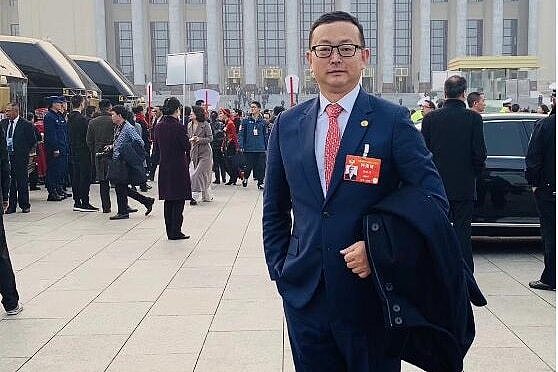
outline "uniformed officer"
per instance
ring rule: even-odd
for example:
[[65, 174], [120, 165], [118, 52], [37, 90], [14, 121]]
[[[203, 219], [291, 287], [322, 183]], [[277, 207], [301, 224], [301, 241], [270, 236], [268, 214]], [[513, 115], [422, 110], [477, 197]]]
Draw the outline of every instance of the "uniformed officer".
[[500, 109], [500, 113], [509, 113], [511, 112], [512, 98], [506, 98], [502, 103], [502, 108]]
[[261, 115], [261, 104], [254, 100], [250, 105], [251, 115], [242, 121], [238, 134], [240, 151], [244, 154], [246, 166], [244, 170], [243, 187], [247, 186], [248, 179], [252, 170], [254, 171], [254, 177], [257, 181], [258, 188], [262, 190], [265, 170], [265, 154], [267, 149], [268, 137], [267, 126]]
[[47, 201], [62, 201], [67, 195], [63, 190], [63, 180], [67, 166], [69, 151], [69, 147], [66, 132], [67, 125], [62, 113], [62, 107], [65, 100], [63, 97], [55, 96], [51, 96], [46, 99], [50, 106], [44, 118], [44, 144], [47, 162], [46, 186], [49, 193]]

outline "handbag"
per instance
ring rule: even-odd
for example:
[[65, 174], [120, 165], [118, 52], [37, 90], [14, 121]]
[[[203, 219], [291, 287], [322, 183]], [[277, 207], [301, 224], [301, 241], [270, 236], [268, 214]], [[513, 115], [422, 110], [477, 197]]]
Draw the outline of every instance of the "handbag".
[[115, 184], [129, 184], [129, 170], [127, 165], [125, 161], [118, 159], [111, 159], [108, 165], [107, 179], [111, 182]]

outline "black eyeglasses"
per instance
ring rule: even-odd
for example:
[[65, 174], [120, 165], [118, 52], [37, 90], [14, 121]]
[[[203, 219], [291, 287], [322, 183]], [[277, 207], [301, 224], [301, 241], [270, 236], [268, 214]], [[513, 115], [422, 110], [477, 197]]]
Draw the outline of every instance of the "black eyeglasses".
[[352, 44], [341, 44], [336, 46], [330, 45], [316, 45], [310, 48], [318, 58], [329, 58], [332, 54], [334, 49], [337, 49], [338, 54], [342, 57], [353, 57], [356, 53], [357, 49], [362, 49], [362, 47], [358, 45]]

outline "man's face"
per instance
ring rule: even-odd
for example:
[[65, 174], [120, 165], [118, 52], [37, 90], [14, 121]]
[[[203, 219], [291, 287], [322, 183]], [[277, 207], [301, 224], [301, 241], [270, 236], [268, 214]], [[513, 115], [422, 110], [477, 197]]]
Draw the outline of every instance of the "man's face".
[[477, 112], [484, 112], [486, 107], [485, 99], [484, 95], [481, 95], [478, 101], [474, 105]]
[[[348, 92], [355, 87], [360, 79], [362, 71], [368, 63], [370, 56], [370, 50], [366, 48], [363, 49], [357, 48], [354, 56], [350, 57], [340, 57], [338, 49], [334, 48], [331, 55], [325, 58], [318, 58], [314, 51], [306, 51], [306, 57], [316, 80], [322, 91], [337, 94], [342, 94]], [[361, 47], [360, 34], [357, 26], [349, 22], [340, 21], [327, 24], [322, 24], [315, 29], [312, 36], [311, 46], [322, 45], [336, 46], [342, 44], [353, 44]]]
[[271, 121], [269, 120], [271, 119], [269, 114], [267, 113], [266, 112], [263, 116], [264, 120], [267, 122]]
[[351, 176], [356, 174], [357, 173], [356, 171], [356, 167], [354, 166], [350, 166], [349, 169], [349, 175], [351, 175]]
[[260, 115], [260, 108], [255, 104], [251, 104], [250, 107], [250, 109], [252, 116], [256, 117]]
[[124, 121], [123, 117], [119, 114], [118, 115], [115, 111], [111, 111], [111, 116], [112, 122], [116, 125], [120, 125]]
[[430, 112], [434, 110], [427, 104], [423, 104], [425, 105], [422, 105], [422, 110], [424, 115], [428, 114]]
[[15, 120], [15, 118], [19, 115], [19, 111], [17, 107], [17, 106], [8, 105], [6, 108], [6, 115], [9, 120]]
[[59, 112], [62, 111], [63, 107], [62, 103], [58, 102], [54, 102], [53, 104], [52, 102], [52, 108], [55, 112]]

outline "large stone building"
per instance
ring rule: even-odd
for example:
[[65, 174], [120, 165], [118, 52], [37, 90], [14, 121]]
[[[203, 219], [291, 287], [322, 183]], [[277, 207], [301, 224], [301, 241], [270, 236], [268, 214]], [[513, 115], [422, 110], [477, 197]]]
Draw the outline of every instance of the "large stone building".
[[[206, 84], [231, 95], [238, 89], [266, 88], [271, 93], [283, 90], [283, 77], [292, 73], [300, 77], [304, 92], [309, 92], [316, 88], [302, 54], [308, 49], [308, 30], [312, 22], [321, 14], [335, 9], [349, 11], [358, 17], [364, 26], [366, 45], [372, 49], [371, 63], [363, 73], [363, 85], [372, 92], [423, 92], [431, 89], [434, 75], [449, 68], [463, 70], [477, 82], [478, 88], [502, 95], [507, 79], [527, 81], [528, 90], [546, 92], [549, 84], [555, 80], [556, 26], [556, 0], [220, 0], [0, 0], [0, 33], [50, 39], [69, 54], [98, 55], [118, 66], [138, 87], [152, 81], [156, 89], [163, 89], [166, 73], [166, 57], [168, 53], [203, 50], [206, 54]], [[494, 71], [485, 73], [483, 63], [489, 64]], [[537, 58], [523, 59], [512, 56], [529, 56]], [[496, 84], [501, 83], [493, 89], [484, 85]]]

